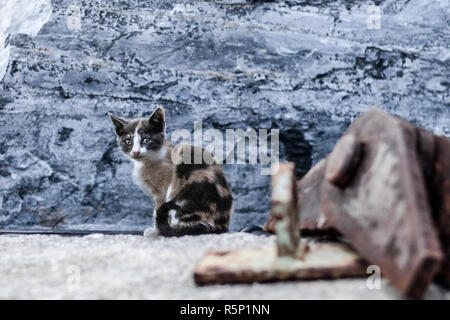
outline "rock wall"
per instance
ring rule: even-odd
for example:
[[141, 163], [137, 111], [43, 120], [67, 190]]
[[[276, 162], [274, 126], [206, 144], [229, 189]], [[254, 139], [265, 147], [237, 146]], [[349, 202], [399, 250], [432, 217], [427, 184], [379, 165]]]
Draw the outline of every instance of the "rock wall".
[[27, 34], [34, 37], [38, 32], [42, 26], [49, 18], [52, 12], [51, 0], [34, 0], [31, 5], [28, 0], [16, 0], [12, 1], [6, 0], [0, 0], [0, 80], [2, 80], [9, 62], [9, 52], [10, 47], [8, 42], [8, 38], [11, 33], [18, 33]]
[[[448, 1], [413, 0], [385, 1], [262, 1], [62, 0], [52, 0], [52, 15], [35, 37], [15, 33], [9, 37], [10, 57], [6, 73], [0, 85], [0, 228], [28, 227], [142, 229], [151, 223], [153, 203], [131, 180], [131, 163], [118, 151], [113, 128], [107, 116], [108, 111], [130, 118], [149, 115], [157, 105], [165, 106], [169, 136], [174, 129], [184, 128], [193, 131], [193, 121], [203, 120], [203, 129], [280, 128], [280, 158], [296, 162], [299, 177], [328, 152], [352, 120], [360, 113], [374, 105], [440, 134], [450, 135], [449, 93], [450, 65]], [[233, 231], [248, 223], [263, 223], [268, 212], [270, 176], [261, 175], [259, 165], [230, 165], [224, 167], [236, 200], [232, 226]], [[374, 11], [368, 5], [379, 5], [381, 20], [371, 18]]]

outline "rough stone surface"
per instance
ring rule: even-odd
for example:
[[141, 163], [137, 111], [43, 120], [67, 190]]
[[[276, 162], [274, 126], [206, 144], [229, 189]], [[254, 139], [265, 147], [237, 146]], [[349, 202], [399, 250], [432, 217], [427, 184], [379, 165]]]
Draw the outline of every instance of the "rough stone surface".
[[[101, 0], [52, 0], [52, 15], [35, 37], [15, 33], [9, 37], [10, 59], [0, 90], [0, 227], [101, 227], [119, 229], [142, 228], [151, 223], [152, 201], [131, 181], [131, 163], [123, 157], [116, 146], [113, 128], [106, 114], [110, 111], [128, 118], [148, 115], [158, 104], [166, 107], [169, 135], [174, 129], [185, 128], [193, 132], [193, 120], [203, 120], [203, 128], [280, 128], [281, 158], [296, 162], [299, 177], [327, 154], [351, 121], [364, 110], [376, 105], [438, 134], [450, 135], [449, 87], [450, 67], [448, 2], [424, 0], [334, 1], [325, 0], [283, 1], [232, 1], [236, 4], [220, 5], [219, 1]], [[225, 170], [236, 200], [232, 226], [233, 231], [248, 223], [263, 223], [269, 210], [269, 177], [260, 175], [258, 165], [226, 165]], [[369, 4], [381, 5], [381, 29], [367, 29]], [[76, 31], [67, 16], [69, 5], [79, 6], [82, 27]]]
[[[209, 250], [233, 250], [245, 248], [257, 249], [275, 245], [275, 237], [263, 237], [240, 233], [232, 233], [223, 235], [186, 236], [181, 238], [161, 238], [153, 240], [139, 236], [107, 236], [96, 234], [83, 237], [36, 236], [0, 236], [0, 299], [218, 299], [253, 299], [257, 300], [278, 299], [399, 299], [404, 298], [382, 277], [379, 289], [368, 289], [366, 278], [325, 281], [302, 281], [259, 284], [215, 285], [200, 287], [195, 285], [193, 275], [196, 264]], [[450, 299], [449, 292], [436, 285], [431, 285], [424, 299]]]
[[5, 0], [0, 0], [0, 66], [0, 81], [2, 80], [9, 62], [9, 54], [10, 48], [8, 38], [11, 33], [18, 33], [27, 34], [33, 37], [36, 35], [42, 26], [49, 18], [52, 12], [51, 0], [36, 0], [30, 5], [28, 0], [17, 0], [13, 1]]

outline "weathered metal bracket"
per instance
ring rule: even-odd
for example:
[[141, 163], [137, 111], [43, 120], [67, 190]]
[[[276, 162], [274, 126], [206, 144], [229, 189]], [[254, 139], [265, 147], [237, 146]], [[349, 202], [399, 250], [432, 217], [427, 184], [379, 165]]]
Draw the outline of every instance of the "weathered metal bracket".
[[[324, 158], [309, 170], [307, 174], [303, 176], [301, 180], [297, 181], [297, 196], [298, 202], [297, 204], [298, 228], [305, 236], [328, 235], [338, 235], [338, 233], [328, 222], [322, 212], [320, 207], [321, 199], [321, 186], [324, 179], [326, 160]], [[275, 220], [271, 211], [264, 226], [264, 231], [275, 233]]]
[[[349, 240], [353, 247], [370, 263], [379, 265], [383, 273], [401, 292], [413, 297], [421, 297], [429, 284], [433, 281], [437, 273], [445, 280], [450, 281], [450, 139], [436, 136], [432, 133], [377, 109], [372, 109], [359, 117], [338, 142], [330, 155], [315, 166], [298, 182], [300, 229], [304, 230], [308, 228], [321, 232], [325, 229], [335, 229]], [[273, 218], [271, 213], [265, 226], [267, 230], [273, 230], [272, 222]]]
[[327, 244], [310, 244], [309, 249], [304, 259], [280, 258], [275, 247], [258, 250], [245, 249], [233, 251], [220, 251], [208, 253], [197, 266], [194, 275], [194, 279], [197, 285], [266, 282], [285, 280], [308, 280], [359, 277], [366, 275], [366, 263], [352, 250], [345, 244], [329, 243]]
[[211, 284], [263, 282], [281, 280], [317, 279], [362, 276], [366, 274], [366, 262], [345, 244], [334, 243], [308, 244], [300, 240], [300, 234], [298, 230], [297, 187], [295, 176], [295, 167], [293, 163], [280, 164], [272, 177], [272, 214], [277, 235], [276, 247], [271, 247], [259, 250], [246, 249], [233, 251], [222, 251], [209, 253], [200, 261], [195, 270], [194, 275], [195, 282], [199, 285]]
[[[430, 133], [421, 128], [417, 128], [419, 139], [419, 154], [424, 172], [425, 181], [428, 188], [428, 193], [433, 219], [438, 231], [444, 255], [444, 259], [438, 277], [448, 283], [450, 282], [450, 139], [445, 137], [433, 136], [432, 143], [426, 143], [431, 140]], [[428, 148], [431, 144], [433, 148]]]
[[297, 199], [295, 174], [293, 174], [295, 167], [293, 163], [285, 163], [277, 166], [277, 170], [272, 174], [272, 193], [271, 197], [272, 201], [272, 213], [275, 221], [275, 229], [277, 236], [277, 253], [280, 258], [291, 258], [295, 259], [304, 257], [300, 245], [300, 233], [298, 230]]
[[[429, 284], [440, 269], [442, 258], [442, 252], [433, 222], [420, 160], [416, 148], [418, 141], [415, 127], [384, 112], [375, 109], [367, 112], [354, 121], [342, 139], [335, 147], [327, 159], [326, 176], [321, 192], [321, 208], [331, 225], [335, 227], [349, 240], [356, 250], [371, 263], [379, 266], [383, 274], [404, 294], [414, 297], [421, 297]], [[339, 176], [348, 178], [344, 184], [338, 179], [329, 179], [327, 173], [340, 171]], [[362, 159], [351, 159], [359, 156], [358, 148], [364, 149]]]

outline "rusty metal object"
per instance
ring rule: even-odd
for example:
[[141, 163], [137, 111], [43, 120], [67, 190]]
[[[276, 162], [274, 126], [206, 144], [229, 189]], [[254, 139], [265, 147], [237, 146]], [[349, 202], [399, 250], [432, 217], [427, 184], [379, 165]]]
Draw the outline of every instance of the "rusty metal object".
[[[417, 143], [417, 151], [418, 157], [427, 188], [428, 190], [431, 186], [431, 180], [434, 175], [435, 158], [437, 149], [436, 142], [436, 136], [432, 133], [420, 127], [416, 127]], [[404, 125], [408, 125], [406, 122]]]
[[[374, 109], [366, 113], [356, 120], [337, 144], [331, 154], [316, 165], [298, 182], [298, 209], [300, 217], [299, 227], [304, 234], [318, 234], [335, 230], [347, 237], [356, 249], [372, 263], [379, 264], [385, 274], [403, 293], [415, 297], [420, 297], [439, 270], [439, 280], [450, 281], [450, 139], [436, 136], [423, 128], [416, 127], [404, 120], [389, 115], [379, 110]], [[270, 214], [264, 229], [268, 231], [274, 231], [274, 223]]]
[[286, 256], [295, 258], [299, 256], [299, 245], [300, 233], [297, 227], [298, 223], [297, 206], [297, 195], [295, 173], [295, 165], [292, 163], [283, 163], [278, 165], [277, 169], [272, 176], [272, 200], [271, 209], [272, 215], [275, 221], [275, 229], [277, 236], [277, 246], [278, 254], [281, 258]]
[[300, 234], [298, 226], [297, 193], [295, 175], [295, 167], [293, 163], [280, 164], [272, 179], [272, 215], [274, 220], [277, 237], [276, 246], [258, 250], [244, 250], [212, 252], [206, 255], [197, 266], [194, 273], [194, 280], [199, 285], [223, 283], [241, 283], [262, 282], [280, 280], [321, 279], [326, 278], [353, 277], [365, 275], [366, 267], [365, 261], [346, 245], [333, 243], [311, 244], [300, 241]]
[[428, 196], [434, 222], [439, 233], [442, 248], [445, 256], [444, 261], [439, 274], [439, 280], [450, 281], [450, 139], [445, 137], [437, 136], [430, 132], [420, 127], [416, 127], [417, 137], [417, 152], [428, 192]]
[[446, 282], [450, 281], [450, 139], [448, 138], [435, 136], [435, 142], [436, 152], [435, 152], [433, 172], [430, 181], [430, 185], [431, 205], [433, 209], [435, 222], [439, 232], [442, 247], [444, 251], [445, 257], [441, 270], [440, 275]]
[[349, 277], [360, 277], [366, 275], [366, 263], [357, 254], [344, 244], [310, 244], [309, 250], [304, 259], [279, 259], [275, 246], [260, 250], [242, 249], [243, 250], [210, 252], [200, 261], [195, 270], [194, 277], [195, 283], [199, 285], [265, 282], [284, 280], [304, 280], [331, 279]]
[[[429, 139], [425, 133], [422, 140], [417, 138], [416, 128], [408, 123], [395, 118], [380, 110], [372, 109], [362, 115], [351, 125], [346, 134], [355, 136], [364, 146], [359, 165], [354, 168], [353, 178], [344, 189], [324, 180], [321, 192], [321, 207], [330, 224], [345, 236], [359, 253], [371, 263], [379, 266], [383, 274], [403, 293], [412, 297], [421, 297], [428, 285], [440, 269], [443, 257], [437, 233], [434, 227], [422, 170], [421, 160], [417, 153], [418, 142]], [[342, 163], [348, 161], [348, 150], [335, 148], [327, 160], [343, 158]]]
[[300, 222], [299, 227], [303, 235], [334, 235], [338, 234], [337, 231], [330, 226], [320, 207], [321, 197], [321, 186], [323, 181], [326, 164], [326, 160], [323, 159], [315, 165], [297, 184], [298, 196], [298, 214], [300, 218]]
[[[298, 203], [297, 208], [299, 224], [298, 228], [304, 236], [323, 235], [336, 235], [339, 233], [330, 226], [327, 220], [321, 211], [320, 205], [321, 197], [321, 185], [324, 178], [325, 166], [326, 159], [322, 159], [305, 175], [297, 182]], [[271, 212], [270, 213], [264, 226], [264, 231], [275, 233], [275, 220]]]
[[325, 171], [325, 179], [330, 183], [341, 188], [345, 188], [351, 180], [358, 166], [361, 157], [362, 149], [362, 142], [358, 140], [353, 134], [347, 134], [340, 139], [335, 146], [334, 150], [327, 159], [327, 163]]

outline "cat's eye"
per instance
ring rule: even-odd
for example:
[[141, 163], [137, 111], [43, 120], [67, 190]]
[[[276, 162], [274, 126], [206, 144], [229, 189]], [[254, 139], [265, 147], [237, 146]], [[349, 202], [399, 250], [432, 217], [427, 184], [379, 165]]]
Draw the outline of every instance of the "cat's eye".
[[132, 140], [128, 139], [126, 141], [125, 139], [125, 143], [128, 145], [131, 145], [131, 141]]
[[143, 140], [144, 145], [145, 144], [150, 143], [150, 139], [146, 138], [144, 139]]

